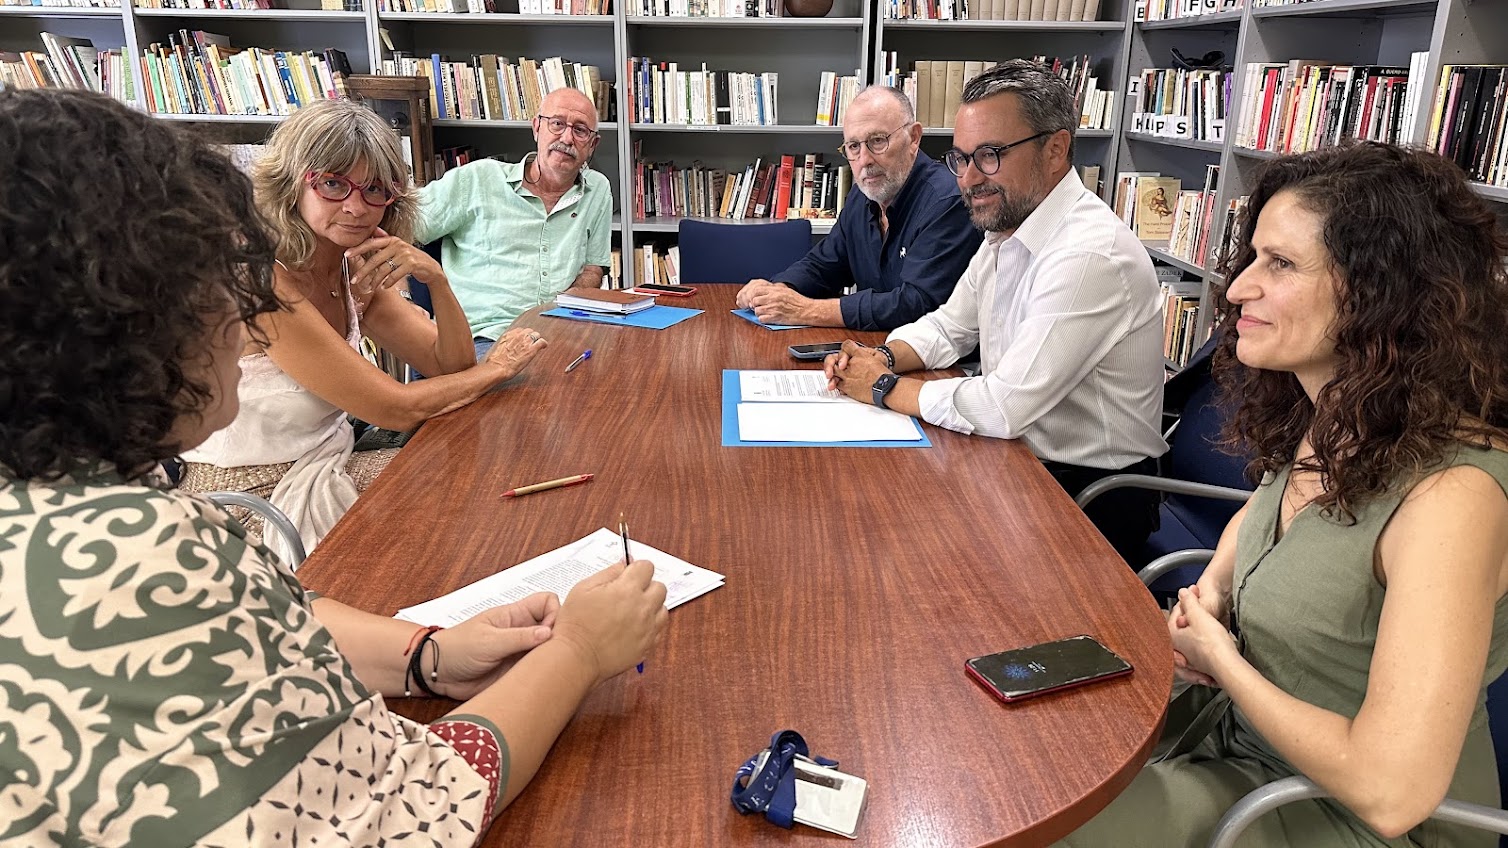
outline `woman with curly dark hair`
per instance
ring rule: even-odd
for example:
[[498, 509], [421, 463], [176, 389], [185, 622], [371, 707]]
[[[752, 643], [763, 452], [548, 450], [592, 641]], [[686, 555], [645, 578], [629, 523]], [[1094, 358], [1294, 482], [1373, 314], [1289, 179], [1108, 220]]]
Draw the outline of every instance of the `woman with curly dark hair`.
[[1334, 797], [1288, 804], [1258, 819], [1240, 843], [1250, 846], [1496, 846], [1496, 835], [1426, 819], [1444, 797], [1496, 807], [1500, 799], [1484, 690], [1508, 668], [1508, 285], [1503, 266], [1508, 245], [1495, 216], [1452, 163], [1429, 153], [1365, 143], [1274, 160], [1258, 176], [1230, 266], [1223, 317], [1228, 330], [1216, 354], [1215, 373], [1235, 411], [1229, 427], [1233, 442], [1250, 449], [1259, 489], [1228, 526], [1199, 584], [1183, 590], [1168, 621], [1179, 677], [1196, 685], [1184, 697], [1204, 705], [1192, 722], [1169, 728], [1185, 733], [1107, 809], [1065, 842], [1074, 846], [1203, 846], [1223, 813], [1246, 793], [1273, 780], [1302, 773]]
[[[422, 832], [425, 845], [470, 846], [533, 775], [555, 738], [594, 684], [639, 662], [665, 623], [664, 592], [648, 562], [614, 566], [578, 585], [563, 604], [546, 593], [486, 612], [451, 629], [424, 628], [306, 595], [290, 571], [214, 504], [152, 481], [158, 459], [192, 448], [235, 417], [243, 328], [279, 308], [272, 281], [274, 246], [252, 203], [250, 184], [229, 162], [195, 137], [98, 94], [52, 90], [0, 91], [0, 796], [0, 845], [406, 845]], [[468, 701], [427, 727], [387, 711], [383, 698], [411, 690]]]
[[[408, 432], [429, 418], [463, 406], [519, 373], [546, 344], [536, 331], [520, 329], [506, 334], [478, 361], [469, 324], [438, 262], [410, 243], [418, 201], [410, 186], [397, 135], [371, 110], [351, 101], [331, 100], [303, 107], [276, 128], [253, 174], [257, 205], [278, 238], [274, 285], [288, 309], [258, 317], [259, 336], [248, 340], [241, 362], [241, 411], [235, 422], [183, 457], [188, 462], [181, 485], [190, 491], [236, 490], [264, 496], [281, 509], [299, 530], [306, 548], [313, 548], [392, 459], [395, 449], [355, 453], [348, 414], [380, 427]], [[364, 335], [431, 378], [403, 384], [368, 362], [358, 350]], [[436, 320], [402, 298], [399, 285], [412, 276], [430, 287]], [[287, 557], [281, 537], [268, 538], [275, 552]], [[260, 520], [247, 517], [248, 525], [259, 530]]]

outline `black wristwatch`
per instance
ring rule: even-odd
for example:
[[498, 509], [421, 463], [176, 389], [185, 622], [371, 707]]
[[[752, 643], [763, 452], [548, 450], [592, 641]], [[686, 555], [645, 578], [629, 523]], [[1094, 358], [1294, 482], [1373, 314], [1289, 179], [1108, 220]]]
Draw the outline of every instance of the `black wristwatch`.
[[898, 383], [899, 377], [893, 373], [884, 373], [876, 380], [872, 387], [872, 398], [874, 405], [882, 409], [888, 409], [885, 399]]

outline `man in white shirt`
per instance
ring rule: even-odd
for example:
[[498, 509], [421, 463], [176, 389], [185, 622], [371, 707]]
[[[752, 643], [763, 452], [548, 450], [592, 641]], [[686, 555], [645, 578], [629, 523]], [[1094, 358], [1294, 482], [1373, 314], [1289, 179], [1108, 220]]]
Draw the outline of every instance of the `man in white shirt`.
[[[859, 400], [875, 403], [959, 432], [1023, 440], [1071, 495], [1110, 473], [1156, 473], [1156, 458], [1168, 449], [1159, 432], [1163, 387], [1162, 320], [1154, 271], [1144, 247], [1118, 217], [1080, 182], [1071, 164], [1078, 113], [1067, 85], [1042, 65], [1013, 59], [970, 81], [955, 121], [955, 146], [946, 156], [974, 223], [987, 236], [945, 305], [891, 334], [883, 347], [871, 349], [850, 341], [824, 365], [834, 387]], [[1157, 495], [1124, 488], [1098, 498], [1088, 509], [1089, 517], [1122, 555], [1130, 558], [1157, 524]], [[981, 376], [930, 381], [896, 376], [907, 371], [950, 367], [978, 344], [981, 358]]]

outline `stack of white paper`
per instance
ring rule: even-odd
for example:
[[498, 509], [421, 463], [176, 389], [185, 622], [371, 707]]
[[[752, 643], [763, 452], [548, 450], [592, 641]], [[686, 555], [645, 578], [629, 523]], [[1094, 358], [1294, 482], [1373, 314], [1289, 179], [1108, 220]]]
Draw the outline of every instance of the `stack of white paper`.
[[[488, 609], [520, 600], [536, 592], [554, 592], [562, 601], [578, 582], [614, 564], [623, 562], [622, 537], [607, 528], [603, 528], [579, 541], [536, 557], [436, 599], [399, 611], [395, 617], [418, 624], [452, 627]], [[655, 566], [655, 579], [667, 586], [666, 608], [671, 609], [724, 585], [723, 575], [693, 565], [647, 545], [630, 540], [630, 551], [633, 558], [651, 560]]]
[[740, 440], [747, 442], [814, 442], [919, 441], [923, 436], [912, 418], [901, 413], [863, 404], [827, 387], [827, 379], [821, 370], [787, 370], [783, 371], [740, 371], [740, 402], [737, 409]]

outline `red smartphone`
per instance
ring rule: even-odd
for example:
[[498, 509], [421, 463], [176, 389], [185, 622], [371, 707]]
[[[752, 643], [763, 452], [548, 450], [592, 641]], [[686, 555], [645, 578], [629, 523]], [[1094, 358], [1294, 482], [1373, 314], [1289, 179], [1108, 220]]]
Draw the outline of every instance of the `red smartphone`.
[[1002, 701], [1012, 703], [1056, 691], [1131, 674], [1132, 666], [1091, 636], [1082, 635], [1061, 640], [969, 659], [966, 663], [966, 672], [978, 683]]
[[652, 284], [641, 284], [634, 287], [634, 291], [644, 294], [659, 295], [677, 297], [683, 297], [695, 294], [697, 289], [691, 286]]

